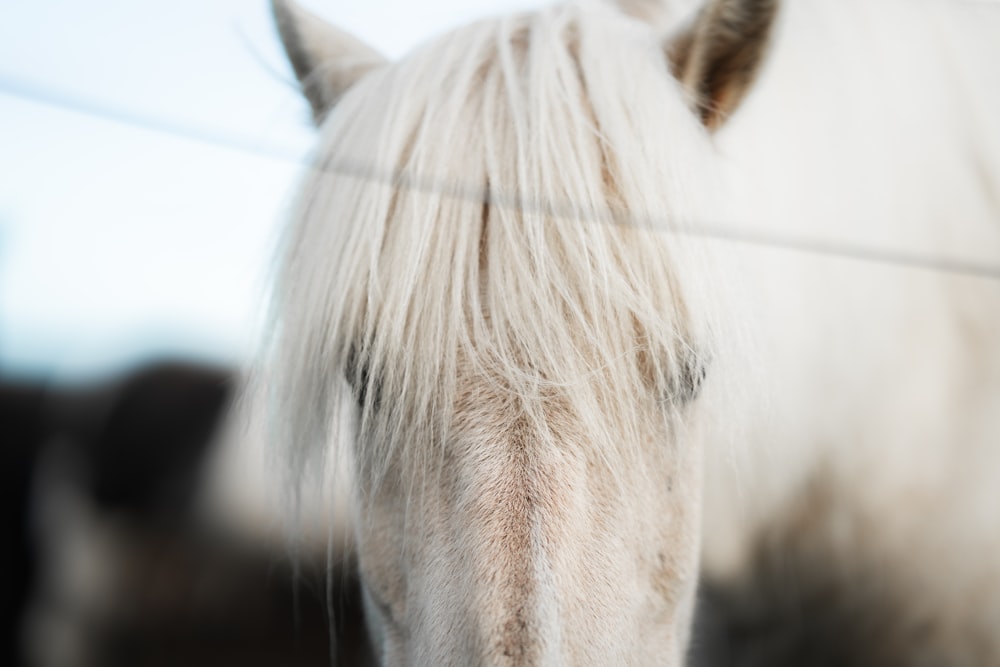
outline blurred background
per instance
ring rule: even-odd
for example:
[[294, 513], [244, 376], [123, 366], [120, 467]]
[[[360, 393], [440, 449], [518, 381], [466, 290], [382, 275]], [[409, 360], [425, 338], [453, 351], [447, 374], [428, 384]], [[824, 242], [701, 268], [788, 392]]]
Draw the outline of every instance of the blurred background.
[[[308, 112], [282, 54], [266, 0], [87, 0], [34, 0], [0, 7], [0, 442], [4, 523], [10, 541], [4, 586], [3, 665], [328, 664], [330, 654], [351, 665], [365, 658], [350, 568], [332, 582], [329, 593], [344, 612], [331, 621], [326, 611], [325, 565], [303, 558], [295, 568], [280, 540], [204, 520], [200, 504], [226, 406], [241, 368], [252, 354], [261, 323], [267, 271], [286, 207], [314, 139]], [[394, 57], [443, 29], [492, 13], [535, 5], [529, 1], [468, 0], [335, 2], [305, 1], [301, 3]]]

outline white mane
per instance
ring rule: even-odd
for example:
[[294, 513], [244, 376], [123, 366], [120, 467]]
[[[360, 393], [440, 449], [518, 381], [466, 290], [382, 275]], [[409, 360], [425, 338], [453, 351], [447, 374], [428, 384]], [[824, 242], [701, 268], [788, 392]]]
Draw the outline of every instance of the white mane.
[[[649, 56], [658, 47], [650, 30], [602, 6], [568, 7], [469, 26], [412, 55], [400, 65], [374, 73], [344, 97], [324, 125], [321, 145], [285, 247], [277, 292], [271, 393], [282, 418], [274, 440], [289, 452], [296, 473], [334, 440], [350, 393], [345, 374], [362, 396], [362, 430], [380, 431], [374, 442], [399, 442], [402, 432], [423, 434], [425, 448], [444, 441], [459, 393], [454, 381], [456, 365], [467, 364], [504, 389], [542, 438], [547, 429], [542, 409], [553, 389], [572, 387], [569, 409], [595, 439], [610, 446], [637, 441], [621, 431], [635, 426], [598, 420], [601, 410], [657, 381], [664, 401], [671, 401], [710, 348], [706, 292], [698, 293], [699, 280], [679, 285], [674, 276], [695, 274], [696, 251], [668, 230], [675, 221], [686, 224], [706, 213], [700, 197], [711, 177], [704, 165], [711, 152], [706, 133], [686, 107], [661, 58]], [[406, 452], [364, 451], [365, 465], [379, 466]], [[386, 394], [395, 398], [388, 417], [376, 417], [373, 407]], [[627, 107], [623, 87], [641, 92], [645, 104]], [[618, 451], [607, 458], [628, 465]]]

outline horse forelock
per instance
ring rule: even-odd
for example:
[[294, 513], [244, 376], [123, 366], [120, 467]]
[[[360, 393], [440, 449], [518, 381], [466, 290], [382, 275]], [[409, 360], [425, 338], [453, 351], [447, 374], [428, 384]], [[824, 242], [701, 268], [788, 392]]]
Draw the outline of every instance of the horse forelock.
[[[537, 439], [555, 438], [550, 425], [554, 412], [571, 417], [591, 441], [610, 447], [637, 441], [645, 426], [614, 407], [648, 394], [669, 407], [678, 401], [680, 385], [707, 352], [711, 317], [703, 308], [702, 283], [688, 280], [701, 260], [697, 248], [670, 230], [702, 212], [709, 144], [667, 72], [652, 31], [603, 7], [569, 7], [471, 25], [366, 78], [345, 96], [327, 120], [315, 168], [309, 176], [280, 259], [267, 383], [280, 420], [273, 433], [299, 475], [312, 455], [328, 447], [353, 402], [361, 405], [360, 429], [368, 445], [357, 453], [375, 476], [410, 448], [447, 442], [463, 400], [486, 385], [530, 425]], [[631, 457], [609, 453], [606, 460], [626, 466]], [[436, 459], [411, 451], [424, 462]]]

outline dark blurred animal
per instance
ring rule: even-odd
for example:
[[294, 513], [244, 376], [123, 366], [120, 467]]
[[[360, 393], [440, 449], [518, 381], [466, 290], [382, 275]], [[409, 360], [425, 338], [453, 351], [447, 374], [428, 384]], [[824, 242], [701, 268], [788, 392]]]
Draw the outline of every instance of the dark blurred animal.
[[[101, 380], [63, 385], [25, 379], [0, 382], [0, 426], [2, 430], [5, 522], [10, 540], [9, 580], [12, 585], [5, 607], [5, 664], [63, 667], [97, 665], [324, 664], [331, 654], [328, 632], [340, 637], [333, 654], [348, 658], [364, 648], [364, 641], [351, 643], [350, 637], [360, 637], [360, 614], [346, 615], [339, 625], [326, 622], [324, 569], [304, 558], [294, 570], [282, 552], [225, 534], [225, 527], [205, 524], [197, 506], [218, 427], [229, 401], [234, 376], [230, 370], [170, 360]], [[332, 581], [339, 604], [350, 606], [355, 585], [348, 572]]]

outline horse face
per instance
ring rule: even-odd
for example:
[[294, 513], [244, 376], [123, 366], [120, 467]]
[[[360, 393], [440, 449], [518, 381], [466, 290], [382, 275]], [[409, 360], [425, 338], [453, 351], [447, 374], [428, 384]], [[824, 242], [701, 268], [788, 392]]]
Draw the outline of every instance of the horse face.
[[[274, 5], [283, 39], [324, 135], [323, 163], [356, 159], [364, 149], [386, 160], [363, 178], [320, 168], [312, 177], [288, 250], [278, 347], [286, 352], [278, 386], [292, 443], [329, 440], [330, 368], [344, 373], [362, 410], [353, 451], [357, 491], [355, 529], [369, 625], [384, 664], [683, 664], [697, 580], [702, 452], [697, 429], [698, 335], [707, 329], [674, 278], [686, 261], [658, 231], [621, 223], [620, 214], [696, 214], [687, 204], [692, 188], [676, 174], [695, 179], [709, 143], [707, 132], [739, 98], [723, 72], [703, 85], [701, 72], [711, 69], [700, 28], [667, 50], [691, 93], [687, 101], [651, 31], [604, 6], [555, 13], [473, 26], [397, 64], [385, 65], [367, 48], [284, 1]], [[669, 149], [685, 155], [683, 169], [660, 164]], [[610, 48], [629, 53], [603, 62]], [[468, 197], [467, 183], [482, 189]]]
[[700, 452], [694, 437], [678, 443], [653, 396], [609, 406], [608, 422], [629, 411], [648, 426], [630, 461], [607, 461], [608, 451], [576, 427], [578, 420], [554, 397], [546, 408], [547, 434], [541, 434], [524, 419], [518, 404], [489, 381], [463, 372], [452, 434], [432, 472], [418, 475], [398, 468], [390, 470], [372, 495], [361, 493], [358, 544], [369, 621], [385, 664], [581, 664], [682, 664], [696, 587], [699, 534]]

